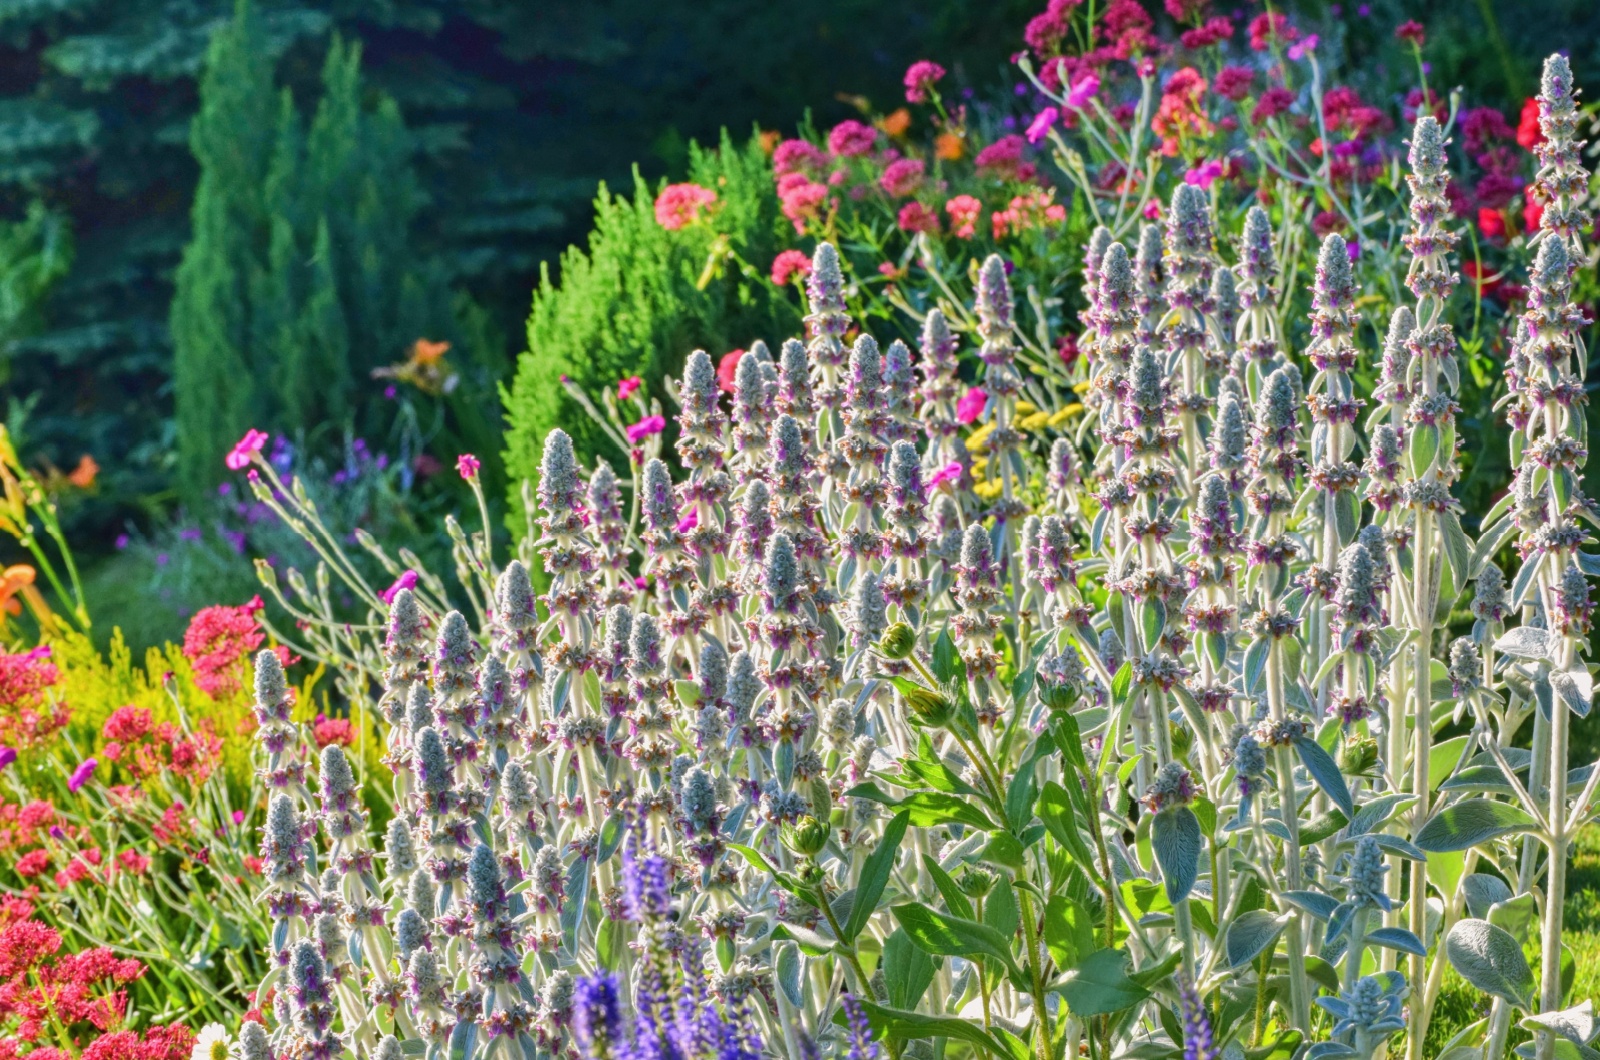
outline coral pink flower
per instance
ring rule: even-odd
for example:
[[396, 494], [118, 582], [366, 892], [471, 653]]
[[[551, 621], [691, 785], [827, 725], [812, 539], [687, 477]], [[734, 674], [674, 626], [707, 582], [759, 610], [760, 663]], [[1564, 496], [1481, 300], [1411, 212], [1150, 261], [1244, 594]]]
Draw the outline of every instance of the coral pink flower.
[[779, 191], [782, 212], [794, 225], [796, 232], [803, 232], [807, 221], [818, 217], [823, 203], [827, 197], [828, 189], [826, 185], [810, 181], [800, 174], [792, 174], [784, 181], [790, 181], [790, 177], [799, 177], [786, 187], [780, 182]]
[[225, 466], [231, 470], [243, 470], [251, 461], [251, 457], [262, 449], [269, 438], [268, 434], [253, 428], [248, 430], [241, 440], [237, 443], [225, 458]]
[[975, 235], [977, 222], [982, 210], [982, 203], [971, 195], [958, 195], [946, 201], [945, 208], [951, 219], [952, 233], [959, 238], [970, 239]]
[[836, 156], [845, 157], [855, 157], [865, 155], [871, 152], [876, 142], [876, 132], [872, 127], [861, 122], [852, 119], [841, 122], [830, 131], [828, 137], [829, 150]]
[[655, 217], [658, 224], [669, 230], [678, 230], [699, 219], [702, 211], [716, 201], [716, 193], [711, 190], [692, 183], [680, 183], [666, 186], [655, 200]]
[[186, 631], [183, 646], [184, 655], [192, 662], [197, 686], [211, 696], [230, 694], [241, 687], [243, 663], [265, 640], [252, 610], [246, 607], [215, 605], [197, 612]]
[[781, 287], [787, 286], [796, 279], [809, 276], [812, 268], [810, 256], [798, 249], [788, 249], [779, 253], [773, 261], [770, 272], [771, 279], [774, 284]]
[[663, 416], [655, 415], [646, 418], [626, 428], [626, 435], [630, 443], [636, 444], [649, 436], [661, 433], [665, 427], [665, 420]]
[[354, 743], [355, 733], [351, 722], [347, 719], [341, 718], [330, 719], [319, 714], [313, 726], [313, 736], [319, 749], [334, 744], [342, 746], [350, 746]]
[[947, 70], [935, 62], [924, 59], [912, 64], [906, 71], [903, 81], [906, 101], [912, 103], [923, 103], [928, 101], [933, 85], [945, 76]]
[[962, 424], [971, 424], [981, 416], [987, 404], [987, 394], [981, 387], [971, 387], [957, 402], [957, 420]]
[[631, 376], [619, 381], [617, 388], [617, 395], [619, 400], [628, 400], [642, 385], [642, 379], [638, 376]]

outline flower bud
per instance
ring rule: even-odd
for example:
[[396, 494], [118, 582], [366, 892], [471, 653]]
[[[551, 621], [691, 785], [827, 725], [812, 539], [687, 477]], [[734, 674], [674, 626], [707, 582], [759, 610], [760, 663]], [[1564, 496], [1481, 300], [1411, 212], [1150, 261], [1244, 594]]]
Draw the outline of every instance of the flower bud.
[[795, 823], [782, 825], [781, 838], [786, 848], [798, 855], [812, 859], [824, 849], [832, 829], [829, 823], [808, 814], [800, 817]]
[[992, 889], [998, 879], [998, 873], [985, 867], [976, 865], [966, 865], [954, 879], [958, 888], [968, 897], [980, 899], [986, 896]]
[[894, 623], [885, 631], [878, 644], [879, 651], [884, 657], [894, 660], [902, 660], [910, 657], [915, 649], [917, 637], [916, 631], [908, 624], [902, 621]]
[[908, 691], [903, 691], [902, 696], [917, 722], [931, 728], [944, 728], [954, 720], [958, 711], [958, 706], [955, 700], [945, 692], [917, 686]]

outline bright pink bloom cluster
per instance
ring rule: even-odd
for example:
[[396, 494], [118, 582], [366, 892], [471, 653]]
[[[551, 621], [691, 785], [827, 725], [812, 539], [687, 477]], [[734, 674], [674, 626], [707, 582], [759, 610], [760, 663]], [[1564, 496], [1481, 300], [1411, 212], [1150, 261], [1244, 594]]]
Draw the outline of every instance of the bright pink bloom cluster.
[[1002, 137], [979, 152], [975, 164], [979, 172], [1004, 179], [1023, 181], [1031, 181], [1038, 171], [1034, 164], [1023, 160], [1025, 146], [1024, 137], [1013, 134]]
[[[58, 932], [37, 920], [27, 919], [11, 922], [0, 931], [0, 1060], [20, 1055], [19, 1046], [36, 1044], [54, 1025], [64, 1026], [80, 1037], [116, 1031], [127, 1010], [126, 986], [141, 977], [146, 969], [138, 960], [117, 957], [110, 949], [101, 947], [74, 954], [58, 954], [62, 941]], [[119, 1060], [123, 1056], [166, 1060], [172, 1053], [117, 1053], [100, 1050], [99, 1060]], [[56, 1050], [35, 1048], [26, 1056], [43, 1057]], [[82, 1054], [86, 1057], [93, 1055], [98, 1042]], [[180, 1028], [187, 1037], [188, 1048], [192, 1048], [193, 1037]]]
[[210, 729], [208, 720], [202, 721], [200, 731], [189, 735], [171, 721], [153, 725], [151, 710], [128, 705], [115, 710], [102, 729], [102, 736], [106, 741], [103, 752], [107, 760], [121, 765], [137, 781], [142, 781], [165, 771], [195, 783], [203, 783], [220, 759], [223, 743]]
[[[214, 605], [197, 612], [185, 633], [183, 652], [193, 665], [197, 686], [213, 697], [233, 694], [241, 689], [245, 663], [266, 639], [255, 616], [264, 606], [259, 596], [243, 606]], [[285, 646], [274, 649], [286, 667], [296, 661]]]
[[875, 146], [877, 133], [871, 126], [853, 119], [848, 119], [835, 126], [828, 134], [828, 144], [831, 154], [840, 157], [857, 157], [869, 154]]
[[804, 252], [796, 249], [788, 249], [779, 253], [773, 261], [770, 272], [772, 282], [779, 287], [785, 287], [798, 278], [802, 279], [810, 274], [812, 269], [810, 256]]
[[952, 234], [959, 238], [970, 239], [975, 236], [977, 224], [982, 211], [982, 203], [971, 195], [957, 195], [946, 202], [945, 209], [950, 218]]
[[914, 193], [922, 182], [925, 172], [925, 163], [919, 159], [903, 158], [891, 162], [884, 170], [879, 180], [880, 187], [890, 196], [896, 198], [903, 198]]
[[710, 189], [691, 183], [679, 183], [666, 186], [657, 197], [655, 203], [655, 220], [664, 228], [670, 231], [679, 230], [699, 219], [702, 212], [716, 201], [716, 193]]
[[912, 64], [907, 70], [904, 76], [905, 98], [909, 103], [926, 103], [930, 97], [934, 84], [945, 76], [947, 70], [938, 63], [927, 60], [922, 60]]
[[52, 700], [44, 692], [59, 681], [59, 670], [50, 659], [51, 649], [47, 646], [39, 646], [25, 653], [11, 654], [0, 652], [0, 744], [10, 750], [31, 748], [41, 743], [66, 725], [71, 713], [65, 705]]
[[661, 433], [665, 427], [665, 418], [660, 415], [653, 415], [627, 427], [625, 433], [630, 443], [636, 444], [649, 436]]
[[225, 458], [225, 466], [231, 470], [242, 470], [248, 466], [253, 455], [262, 450], [270, 436], [264, 432], [253, 428], [248, 430], [241, 440], [237, 443]]

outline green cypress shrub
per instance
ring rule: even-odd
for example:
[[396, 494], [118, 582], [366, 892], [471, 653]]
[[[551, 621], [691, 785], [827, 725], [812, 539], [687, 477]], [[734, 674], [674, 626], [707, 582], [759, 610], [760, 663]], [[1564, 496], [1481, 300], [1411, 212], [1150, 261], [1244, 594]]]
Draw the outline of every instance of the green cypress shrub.
[[[259, 21], [248, 3], [241, 3], [234, 20], [216, 34], [201, 87], [201, 110], [190, 136], [202, 172], [194, 206], [194, 230], [179, 270], [172, 312], [180, 469], [186, 496], [197, 500], [221, 479], [221, 456], [249, 426], [291, 433], [316, 448], [330, 449], [347, 433], [384, 438], [403, 420], [447, 463], [470, 444], [490, 458], [498, 447], [493, 386], [500, 376], [499, 353], [480, 344], [490, 338], [469, 301], [452, 293], [441, 272], [413, 252], [410, 235], [424, 198], [411, 164], [413, 144], [394, 101], [363, 86], [360, 47], [333, 39], [322, 70], [323, 93], [309, 124], [304, 123], [287, 89], [276, 92]], [[443, 393], [397, 385], [396, 396], [413, 409], [398, 413], [372, 372], [405, 361], [418, 338], [451, 342], [450, 366], [459, 384]]]
[[559, 284], [543, 269], [527, 325], [528, 349], [520, 356], [515, 379], [503, 392], [507, 421], [505, 469], [515, 491], [523, 479], [535, 479], [544, 437], [556, 425], [571, 433], [581, 458], [626, 459], [560, 386], [563, 375], [593, 394], [627, 376], [638, 375], [665, 402], [661, 376], [678, 371], [689, 352], [703, 347], [715, 356], [763, 338], [770, 343], [800, 327], [800, 307], [792, 292], [777, 290], [767, 277], [771, 261], [794, 233], [780, 213], [767, 160], [756, 137], [739, 146], [725, 133], [715, 150], [691, 144], [688, 180], [717, 192], [717, 203], [705, 219], [672, 232], [655, 221], [656, 192], [636, 171], [632, 199], [613, 194], [602, 184], [595, 204], [596, 219], [587, 250], [571, 247], [562, 258]]

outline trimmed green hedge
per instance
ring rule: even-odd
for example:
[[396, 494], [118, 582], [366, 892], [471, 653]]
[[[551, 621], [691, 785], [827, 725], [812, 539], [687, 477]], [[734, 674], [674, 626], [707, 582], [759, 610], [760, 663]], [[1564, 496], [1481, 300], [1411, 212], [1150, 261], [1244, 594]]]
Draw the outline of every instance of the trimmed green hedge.
[[[625, 458], [559, 384], [565, 375], [593, 394], [627, 376], [638, 375], [669, 410], [675, 408], [662, 390], [662, 375], [677, 372], [690, 352], [703, 347], [715, 357], [763, 338], [769, 343], [795, 333], [801, 325], [798, 299], [792, 291], [777, 289], [767, 278], [772, 259], [794, 239], [792, 226], [780, 213], [769, 164], [756, 137], [739, 147], [725, 132], [715, 151], [691, 144], [689, 180], [717, 192], [712, 217], [671, 232], [655, 220], [654, 202], [657, 191], [636, 173], [632, 199], [612, 194], [601, 184], [588, 250], [571, 247], [561, 260], [559, 283], [553, 282], [547, 266], [534, 293], [527, 342], [510, 389], [501, 389], [508, 423], [505, 458], [516, 513], [521, 479], [535, 480], [544, 437], [557, 425], [570, 432], [583, 461], [598, 454], [619, 463]], [[701, 281], [720, 240], [731, 251], [702, 288]], [[524, 529], [519, 515], [508, 520], [515, 532]]]

